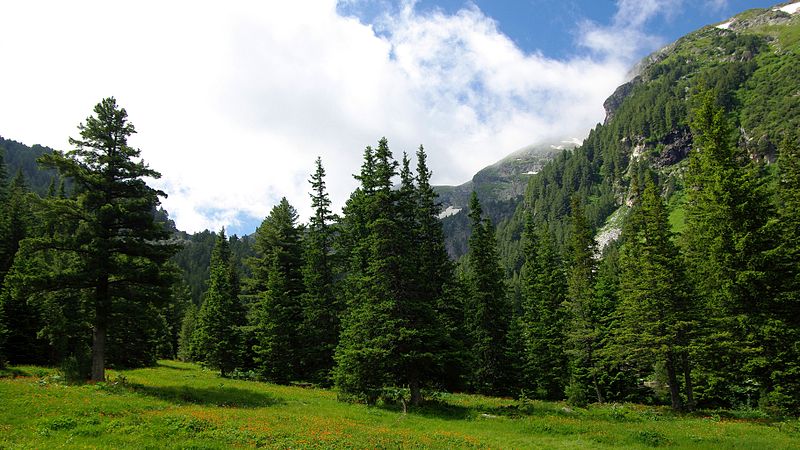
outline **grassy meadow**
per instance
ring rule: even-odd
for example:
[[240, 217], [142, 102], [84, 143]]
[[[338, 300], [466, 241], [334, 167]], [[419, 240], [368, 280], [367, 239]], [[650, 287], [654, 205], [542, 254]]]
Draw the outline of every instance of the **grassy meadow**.
[[0, 379], [0, 448], [159, 448], [210, 449], [264, 447], [271, 448], [607, 448], [696, 448], [779, 449], [800, 448], [800, 420], [768, 420], [753, 412], [719, 412], [676, 416], [664, 408], [624, 404], [572, 408], [563, 403], [527, 401], [445, 393], [436, 402], [404, 414], [400, 406], [372, 407], [338, 402], [334, 391], [219, 378], [215, 373], [190, 364], [162, 360], [156, 368], [111, 372], [107, 383], [72, 385], [62, 383], [54, 370], [36, 367], [18, 367], [5, 371]]

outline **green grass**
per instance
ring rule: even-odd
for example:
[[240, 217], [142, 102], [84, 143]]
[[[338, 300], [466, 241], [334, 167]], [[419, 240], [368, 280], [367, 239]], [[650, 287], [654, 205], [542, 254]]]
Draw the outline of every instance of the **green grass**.
[[190, 364], [162, 361], [156, 368], [111, 372], [107, 383], [68, 386], [60, 383], [52, 370], [33, 367], [20, 367], [4, 372], [0, 385], [0, 448], [241, 448], [258, 447], [281, 448], [516, 448], [744, 448], [763, 449], [800, 448], [800, 424], [797, 420], [781, 422], [719, 415], [675, 415], [663, 408], [628, 405], [612, 405], [572, 408], [562, 403], [536, 401], [520, 403], [514, 400], [447, 393], [436, 403], [405, 414], [397, 407], [371, 407], [338, 402], [333, 391], [224, 379]]

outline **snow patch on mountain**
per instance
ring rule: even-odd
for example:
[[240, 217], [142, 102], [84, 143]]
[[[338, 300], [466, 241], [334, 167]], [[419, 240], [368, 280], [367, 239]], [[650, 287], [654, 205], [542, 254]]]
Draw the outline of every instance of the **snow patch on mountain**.
[[458, 214], [461, 210], [461, 208], [456, 208], [452, 206], [448, 206], [445, 210], [441, 212], [438, 216], [439, 219], [444, 219], [444, 218]]
[[730, 21], [717, 25], [716, 24], [716, 28], [725, 30], [729, 29], [733, 22], [733, 20], [730, 20]]
[[800, 12], [800, 2], [797, 2], [777, 8], [773, 9], [773, 10], [777, 11], [778, 10], [785, 12], [789, 14], [794, 14], [798, 13], [799, 10]]

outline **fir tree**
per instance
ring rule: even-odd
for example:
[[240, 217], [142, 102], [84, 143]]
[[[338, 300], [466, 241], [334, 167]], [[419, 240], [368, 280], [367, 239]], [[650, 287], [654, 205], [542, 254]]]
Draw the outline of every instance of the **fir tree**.
[[773, 296], [768, 293], [768, 270], [764, 253], [770, 245], [765, 228], [769, 210], [762, 181], [758, 174], [758, 167], [751, 163], [742, 149], [733, 144], [731, 128], [722, 108], [717, 106], [714, 92], [707, 92], [700, 95], [700, 105], [695, 112], [693, 132], [696, 149], [691, 152], [687, 176], [686, 228], [683, 235], [683, 245], [691, 282], [705, 307], [702, 339], [704, 370], [699, 373], [702, 379], [698, 389], [702, 401], [726, 404], [744, 402], [761, 389], [769, 390], [769, 360], [774, 349], [764, 347], [763, 326], [769, 317]]
[[588, 402], [589, 390], [592, 390], [598, 402], [604, 402], [604, 396], [599, 382], [600, 370], [598, 354], [601, 343], [601, 311], [599, 311], [595, 302], [596, 246], [593, 235], [593, 231], [585, 217], [583, 207], [576, 195], [572, 201], [570, 252], [570, 266], [568, 275], [566, 309], [568, 326], [566, 336], [570, 361], [570, 383], [567, 389], [567, 394], [570, 401], [577, 404]]
[[[662, 364], [666, 371], [672, 406], [676, 410], [681, 410], [683, 406], [680, 391], [679, 375], [684, 368], [683, 359], [687, 357], [693, 318], [688, 289], [677, 247], [673, 242], [666, 207], [652, 178], [647, 177], [640, 200], [631, 213], [626, 224], [620, 262], [622, 272], [619, 311], [620, 319], [614, 331], [617, 358], [651, 365]], [[692, 402], [691, 375], [687, 373], [687, 401]]]
[[60, 259], [69, 259], [69, 265], [49, 265], [45, 272], [23, 274], [35, 292], [65, 292], [64, 298], [73, 297], [78, 291], [92, 318], [92, 352], [91, 379], [99, 381], [105, 378], [106, 342], [112, 327], [125, 325], [111, 323], [116, 306], [134, 302], [150, 303], [164, 298], [169, 281], [161, 272], [161, 266], [175, 252], [175, 247], [166, 243], [167, 234], [161, 225], [155, 222], [153, 212], [164, 194], [147, 186], [143, 177], [159, 178], [160, 174], [139, 160], [140, 151], [129, 146], [126, 139], [136, 131], [127, 120], [127, 111], [118, 107], [113, 97], [101, 101], [94, 109], [94, 115], [87, 118], [85, 124], [79, 125], [80, 139], [69, 139], [75, 149], [65, 153], [57, 151], [43, 155], [39, 161], [43, 166], [57, 169], [62, 178], [71, 178], [76, 190], [75, 198], [46, 199], [47, 214], [59, 223], [71, 223], [75, 233], [26, 239], [22, 249], [29, 258], [36, 253], [57, 250]]
[[523, 386], [538, 398], [553, 400], [562, 399], [564, 394], [565, 381], [568, 377], [567, 359], [563, 342], [565, 330], [565, 313], [562, 305], [566, 298], [566, 280], [563, 267], [552, 237], [545, 225], [536, 227], [532, 216], [529, 212], [524, 233], [526, 262], [522, 270], [522, 285], [523, 299], [522, 303], [523, 341]]
[[[254, 267], [254, 273], [267, 279], [258, 282], [264, 285], [264, 290], [257, 293], [259, 299], [255, 307], [253, 326], [255, 341], [253, 349], [256, 364], [263, 377], [275, 382], [286, 383], [298, 377], [303, 350], [300, 346], [300, 328], [303, 320], [301, 298], [303, 294], [301, 229], [296, 225], [297, 217], [296, 211], [284, 197], [280, 203], [273, 208], [256, 232], [256, 248], [258, 265]], [[270, 265], [266, 268], [259, 266], [265, 262]]]
[[510, 368], [510, 362], [507, 358], [507, 335], [509, 330], [512, 312], [506, 294], [495, 238], [495, 231], [489, 219], [483, 217], [482, 210], [477, 194], [473, 191], [470, 203], [470, 216], [472, 227], [472, 234], [469, 241], [468, 263], [470, 288], [471, 294], [465, 315], [471, 346], [472, 363], [471, 384], [475, 391], [486, 394], [496, 394], [507, 393], [508, 387], [507, 373]]
[[180, 333], [178, 341], [177, 354], [177, 358], [182, 361], [196, 361], [198, 356], [194, 343], [194, 334], [197, 320], [198, 308], [193, 304], [189, 304], [186, 310], [181, 323]]
[[395, 247], [401, 243], [395, 239], [399, 232], [395, 218], [394, 194], [392, 190], [392, 179], [396, 174], [397, 163], [393, 160], [385, 138], [380, 141], [377, 150], [367, 147], [361, 173], [358, 178], [362, 185], [351, 196], [346, 205], [343, 227], [343, 244], [348, 260], [348, 271], [346, 281], [347, 309], [343, 318], [341, 335], [335, 354], [337, 366], [334, 371], [335, 384], [343, 395], [359, 397], [373, 404], [379, 397], [384, 387], [396, 385], [396, 334], [400, 325], [395, 314], [397, 306], [397, 283], [399, 279], [402, 256]]
[[325, 187], [325, 172], [320, 158], [316, 158], [316, 171], [312, 176], [310, 182], [312, 189], [311, 197], [314, 213], [310, 219], [306, 236], [303, 241], [304, 259], [302, 272], [305, 291], [302, 298], [303, 308], [302, 342], [303, 354], [303, 376], [317, 383], [328, 383], [334, 363], [333, 356], [339, 334], [339, 315], [342, 309], [335, 291], [334, 280], [334, 263], [332, 251], [333, 230], [331, 226], [337, 219], [330, 209], [331, 202]]
[[239, 299], [238, 275], [235, 264], [231, 259], [230, 247], [223, 228], [217, 236], [211, 258], [209, 285], [204, 301], [197, 316], [193, 339], [198, 360], [209, 366], [220, 370], [221, 376], [225, 377], [239, 365], [243, 340], [241, 328], [245, 323], [245, 314]]

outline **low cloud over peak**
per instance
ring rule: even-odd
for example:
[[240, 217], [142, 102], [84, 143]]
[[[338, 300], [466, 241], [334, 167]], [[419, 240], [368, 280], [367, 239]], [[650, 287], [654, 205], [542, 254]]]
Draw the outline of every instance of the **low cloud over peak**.
[[[384, 8], [372, 23], [365, 23], [331, 0], [314, 2], [237, 2], [231, 7], [198, 2], [138, 3], [136, 9], [104, 2], [66, 8], [52, 3], [53, 16], [42, 17], [43, 5], [33, 1], [2, 7], [4, 16], [18, 18], [0, 32], [0, 55], [7, 64], [0, 85], [5, 110], [0, 115], [3, 136], [65, 149], [67, 137], [77, 135], [75, 126], [101, 97], [115, 95], [139, 131], [133, 144], [141, 148], [144, 159], [165, 176], [156, 183], [171, 195], [163, 203], [182, 230], [194, 231], [226, 225], [233, 232], [251, 232], [283, 195], [305, 216], [309, 211], [307, 179], [319, 154], [328, 173], [328, 185], [335, 204], [340, 207], [356, 184], [351, 175], [359, 170], [363, 148], [386, 136], [396, 157], [425, 144], [436, 183], [462, 183], [479, 169], [528, 144], [584, 134], [603, 117], [602, 102], [624, 79], [636, 51], [608, 38], [607, 29], [587, 23], [581, 29], [581, 42], [593, 50], [587, 55], [555, 60], [536, 52], [524, 52], [498, 28], [497, 23], [472, 4], [452, 14], [437, 10], [421, 13], [412, 1]], [[660, 42], [643, 31], [650, 9], [623, 0], [612, 24], [651, 48]], [[36, 37], [29, 27], [36, 22], [51, 38]], [[100, 25], [114, 19], [114, 40]]]

